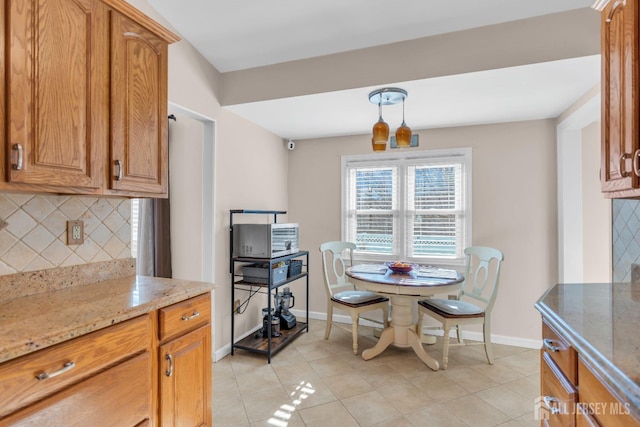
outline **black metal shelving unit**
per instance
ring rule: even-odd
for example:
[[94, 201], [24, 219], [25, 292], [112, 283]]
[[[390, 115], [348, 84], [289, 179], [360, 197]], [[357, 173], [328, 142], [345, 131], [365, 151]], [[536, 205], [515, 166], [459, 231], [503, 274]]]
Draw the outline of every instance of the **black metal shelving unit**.
[[[256, 210], [230, 210], [230, 272], [232, 289], [231, 296], [231, 354], [234, 355], [234, 349], [241, 349], [266, 355], [268, 363], [272, 362], [270, 358], [304, 332], [308, 332], [309, 306], [309, 251], [303, 251], [274, 258], [263, 258], [233, 257], [233, 233], [234, 215], [243, 214], [252, 214], [273, 215], [273, 222], [277, 223], [277, 215], [286, 213], [286, 211]], [[259, 328], [255, 330], [237, 342], [235, 340], [235, 313], [241, 314], [239, 308], [249, 304], [252, 297], [258, 294], [267, 294], [267, 307], [270, 314], [272, 306], [272, 298], [278, 288], [304, 278], [306, 285], [305, 297], [306, 301], [306, 322], [297, 321], [294, 328], [286, 330], [281, 329], [279, 337], [272, 337], [271, 328], [267, 328], [267, 337], [258, 336]], [[257, 263], [269, 264], [267, 284], [245, 282], [240, 274], [235, 273], [236, 264], [242, 264]], [[293, 260], [298, 259], [303, 261], [301, 273], [286, 279], [278, 284], [272, 284], [272, 266], [280, 262]], [[245, 291], [248, 296], [245, 301], [240, 303], [240, 307], [236, 308], [235, 303], [237, 290]]]

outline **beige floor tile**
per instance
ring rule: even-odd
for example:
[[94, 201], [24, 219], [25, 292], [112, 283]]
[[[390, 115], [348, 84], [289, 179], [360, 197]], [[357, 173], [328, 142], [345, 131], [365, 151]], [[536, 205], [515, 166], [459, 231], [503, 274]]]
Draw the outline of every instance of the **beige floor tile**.
[[[298, 413], [294, 411], [293, 412], [287, 411], [281, 410], [283, 411], [277, 411], [273, 416], [266, 419], [251, 423], [251, 427], [262, 427], [260, 426], [269, 427], [303, 427], [306, 425]], [[217, 426], [214, 422], [214, 426], [218, 427]]]
[[360, 425], [372, 425], [392, 419], [400, 417], [402, 415], [394, 406], [387, 402], [381, 394], [377, 391], [373, 391], [362, 395], [356, 396], [342, 400], [342, 403], [349, 412]]
[[279, 388], [243, 394], [243, 401], [247, 416], [250, 422], [254, 422], [273, 417], [278, 411], [290, 412], [294, 411], [295, 407], [292, 403], [290, 397], [281, 385]]
[[540, 378], [538, 374], [521, 378], [504, 384], [507, 387], [512, 391], [524, 399], [525, 401], [534, 402], [536, 398], [540, 396]]
[[386, 401], [390, 403], [403, 414], [407, 414], [433, 405], [434, 401], [428, 397], [425, 393], [413, 384], [408, 382], [388, 386], [379, 389], [378, 392], [383, 396]]
[[303, 381], [298, 384], [290, 385], [288, 384], [284, 386], [290, 397], [297, 409], [306, 408], [317, 406], [338, 400], [338, 399], [324, 382], [319, 380], [314, 381]]
[[412, 422], [414, 426], [421, 427], [468, 427], [468, 425], [462, 420], [451, 414], [451, 412], [445, 407], [439, 404], [405, 415]]
[[500, 364], [511, 368], [525, 375], [530, 375], [539, 373], [540, 367], [540, 354], [538, 350], [529, 350], [501, 358], [500, 360]]
[[369, 392], [373, 389], [372, 385], [365, 381], [361, 376], [356, 373], [341, 375], [326, 377], [323, 380], [336, 396], [340, 399], [342, 399], [359, 395]]
[[406, 379], [394, 371], [393, 365], [385, 363], [386, 364], [381, 364], [371, 365], [363, 369], [357, 371], [359, 375], [376, 389], [379, 389], [386, 386], [390, 386], [396, 384], [406, 382]]
[[214, 394], [212, 408], [212, 415], [213, 425], [217, 426], [232, 427], [242, 427], [250, 425], [242, 400], [238, 398], [234, 399], [227, 399], [224, 394]]
[[244, 373], [236, 376], [236, 379], [240, 393], [254, 393], [260, 391], [266, 391], [277, 388], [283, 387], [280, 381], [270, 365], [263, 365], [255, 368], [253, 371]]
[[410, 422], [412, 421], [406, 417], [398, 417], [400, 418], [396, 418], [389, 420], [384, 421], [379, 423], [373, 424], [373, 427], [414, 427], [414, 423]]
[[340, 375], [344, 375], [354, 373], [354, 369], [341, 358], [327, 358], [314, 361], [311, 366], [316, 373], [322, 377], [329, 376]]
[[517, 418], [526, 414], [533, 414], [534, 402], [528, 402], [505, 386], [498, 386], [474, 393], [476, 396], [512, 418]]
[[352, 427], [357, 427], [359, 424], [341, 403], [336, 401], [323, 405], [301, 410], [300, 409], [299, 414], [306, 426], [313, 426], [322, 427], [329, 426]]
[[472, 369], [490, 378], [498, 383], [506, 383], [523, 377], [523, 374], [507, 366], [501, 365], [498, 359], [496, 359], [496, 363], [492, 365], [485, 363], [474, 364], [470, 366]]
[[442, 403], [452, 414], [466, 422], [469, 426], [478, 427], [499, 425], [501, 423], [508, 421], [510, 417], [482, 400], [474, 395], [468, 395]]
[[311, 364], [305, 360], [301, 362], [293, 363], [289, 365], [282, 365], [274, 366], [272, 363], [272, 368], [280, 382], [283, 384], [298, 384], [303, 381], [308, 382], [315, 382], [320, 381], [320, 377], [312, 368]]
[[521, 426], [528, 427], [539, 427], [540, 425], [540, 420], [536, 419], [534, 414], [534, 410], [529, 413], [521, 416], [515, 419]]
[[414, 385], [424, 392], [431, 399], [438, 402], [448, 401], [468, 394], [469, 393], [460, 386], [439, 372], [437, 375], [427, 376], [421, 376], [411, 381]]
[[469, 367], [464, 367], [459, 369], [442, 371], [442, 375], [443, 375], [470, 393], [496, 386], [499, 385], [489, 377]]

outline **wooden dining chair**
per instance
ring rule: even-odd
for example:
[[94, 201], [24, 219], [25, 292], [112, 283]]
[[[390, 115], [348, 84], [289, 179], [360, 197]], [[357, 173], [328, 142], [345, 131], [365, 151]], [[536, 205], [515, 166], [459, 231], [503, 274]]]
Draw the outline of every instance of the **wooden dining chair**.
[[[467, 257], [463, 284], [458, 295], [452, 296], [447, 299], [427, 299], [418, 301], [419, 317], [417, 328], [418, 333], [422, 335], [424, 315], [428, 315], [443, 324], [437, 329], [443, 329], [443, 351], [442, 368], [446, 370], [448, 363], [448, 353], [450, 345], [465, 345], [462, 335], [461, 325], [474, 324], [483, 324], [483, 330], [484, 342], [475, 344], [484, 344], [486, 356], [489, 364], [493, 364], [493, 353], [491, 345], [490, 324], [490, 315], [496, 298], [499, 280], [501, 263], [504, 257], [502, 252], [493, 248], [477, 246], [466, 248], [464, 252]], [[450, 344], [449, 332], [455, 325], [458, 343]]]
[[[324, 282], [327, 295], [327, 317], [325, 333], [325, 339], [329, 338], [333, 322], [333, 308], [349, 312], [352, 320], [353, 354], [358, 355], [358, 333], [359, 319], [362, 318], [379, 324], [379, 321], [361, 316], [361, 313], [380, 309], [383, 313], [383, 320], [382, 324], [386, 329], [388, 325], [389, 305], [389, 299], [378, 294], [368, 291], [358, 290], [346, 275], [346, 269], [353, 264], [353, 252], [356, 247], [355, 243], [340, 241], [332, 241], [321, 244], [319, 248], [322, 254]], [[349, 264], [345, 264], [345, 253]], [[336, 322], [336, 326], [347, 329]]]

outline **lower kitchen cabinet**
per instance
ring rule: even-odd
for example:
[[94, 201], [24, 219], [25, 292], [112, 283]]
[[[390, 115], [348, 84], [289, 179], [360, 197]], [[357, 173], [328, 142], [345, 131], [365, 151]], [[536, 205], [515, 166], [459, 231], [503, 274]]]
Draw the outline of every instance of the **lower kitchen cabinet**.
[[181, 426], [212, 426], [211, 407], [211, 293], [205, 293], [61, 343], [0, 363], [0, 427], [15, 426]]
[[161, 373], [160, 386], [160, 416], [162, 426], [211, 426], [211, 420], [211, 338], [211, 327], [207, 325], [165, 344], [160, 346]]
[[38, 403], [24, 409], [1, 421], [1, 426], [135, 426], [148, 424], [152, 408], [151, 363], [149, 351], [137, 356], [86, 380], [70, 387]]

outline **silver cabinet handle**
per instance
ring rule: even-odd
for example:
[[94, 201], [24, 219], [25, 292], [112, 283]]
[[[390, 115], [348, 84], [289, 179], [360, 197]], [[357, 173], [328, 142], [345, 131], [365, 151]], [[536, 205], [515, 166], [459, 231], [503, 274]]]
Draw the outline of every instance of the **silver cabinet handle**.
[[551, 339], [543, 339], [543, 344], [545, 348], [552, 352], [557, 352], [561, 350], [562, 349], [558, 346], [556, 346], [553, 344], [555, 341]]
[[120, 160], [115, 160], [115, 165], [117, 169], [117, 174], [115, 174], [115, 180], [117, 181], [121, 181], [123, 177], [123, 171], [122, 164]]
[[18, 152], [18, 154], [17, 163], [12, 165], [13, 170], [22, 170], [23, 166], [23, 149], [21, 144], [15, 143], [14, 143], [12, 147], [12, 148]]
[[167, 377], [171, 377], [173, 372], [173, 359], [171, 354], [167, 354], [164, 359], [169, 361], [169, 368], [165, 373], [165, 374]]
[[66, 362], [61, 369], [49, 374], [50, 373], [44, 372], [36, 376], [36, 379], [40, 381], [55, 377], [68, 371], [72, 369], [76, 366], [74, 362]]
[[620, 175], [623, 177], [627, 177], [629, 176], [629, 172], [625, 170], [624, 163], [624, 161], [631, 158], [631, 155], [628, 153], [624, 153], [620, 156], [619, 161], [619, 167]]
[[634, 153], [633, 164], [633, 169], [636, 176], [640, 177], [640, 149], [639, 149]]
[[197, 311], [194, 311], [192, 315], [190, 316], [182, 316], [182, 318], [180, 318], [184, 321], [187, 321], [197, 317], [201, 314]]
[[614, 4], [605, 22], [608, 23], [609, 23], [612, 21], [613, 15], [618, 7], [622, 5], [626, 5], [626, 0], [617, 0]]
[[549, 396], [544, 396], [543, 398], [543, 402], [544, 404], [551, 413], [552, 414], [556, 414], [560, 413], [560, 410], [558, 406], [559, 402], [557, 398]]

